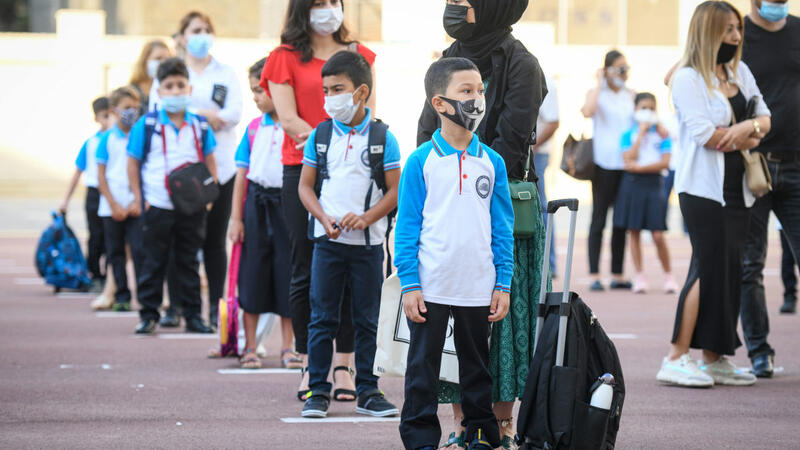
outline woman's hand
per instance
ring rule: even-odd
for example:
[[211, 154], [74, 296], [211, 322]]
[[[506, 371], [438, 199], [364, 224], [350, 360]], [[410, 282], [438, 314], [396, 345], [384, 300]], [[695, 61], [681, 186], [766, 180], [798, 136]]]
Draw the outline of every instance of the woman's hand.
[[596, 76], [597, 86], [602, 88], [605, 77], [605, 69], [601, 68], [596, 71]]
[[295, 142], [297, 142], [296, 149], [299, 150], [303, 150], [306, 144], [307, 139], [310, 135], [311, 131], [308, 131], [295, 135]]
[[220, 118], [217, 111], [211, 110], [202, 110], [197, 112], [198, 114], [204, 116], [214, 131], [218, 131], [223, 128], [227, 124], [224, 120]]
[[234, 243], [243, 242], [244, 236], [244, 225], [242, 220], [235, 219], [231, 219], [229, 226], [228, 236], [230, 240]]
[[751, 121], [740, 123], [738, 123], [727, 129], [727, 130], [717, 145], [717, 150], [725, 152], [745, 149], [748, 140], [753, 133], [753, 127]]

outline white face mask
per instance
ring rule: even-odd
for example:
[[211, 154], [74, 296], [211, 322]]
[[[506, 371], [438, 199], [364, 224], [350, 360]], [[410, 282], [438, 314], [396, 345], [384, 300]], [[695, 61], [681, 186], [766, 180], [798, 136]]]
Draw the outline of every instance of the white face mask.
[[634, 112], [634, 120], [639, 123], [644, 123], [653, 125], [658, 123], [658, 116], [656, 112], [648, 109], [641, 109]]
[[343, 124], [348, 125], [353, 119], [358, 109], [359, 104], [354, 103], [354, 94], [359, 90], [357, 89], [352, 93], [347, 93], [325, 97], [324, 108], [327, 114], [333, 119]]
[[332, 34], [339, 30], [343, 22], [343, 11], [341, 5], [334, 8], [319, 8], [310, 10], [310, 26], [318, 34], [327, 36]]
[[609, 85], [610, 85], [617, 88], [617, 89], [621, 89], [625, 87], [626, 82], [622, 79], [614, 76], [610, 76], [612, 77], [608, 77], [608, 81]]
[[155, 79], [157, 75], [157, 71], [159, 66], [161, 62], [160, 60], [152, 59], [146, 61], [146, 68], [147, 76], [152, 79]]

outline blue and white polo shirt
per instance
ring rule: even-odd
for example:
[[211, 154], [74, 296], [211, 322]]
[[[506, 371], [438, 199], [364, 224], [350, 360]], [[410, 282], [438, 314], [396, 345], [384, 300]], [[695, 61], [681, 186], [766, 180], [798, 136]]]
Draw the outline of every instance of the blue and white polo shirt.
[[425, 302], [469, 307], [490, 305], [493, 290], [509, 292], [513, 269], [513, 256], [514, 246], [513, 229], [514, 217], [505, 164], [499, 153], [480, 143], [476, 135], [466, 150], [460, 151], [449, 145], [437, 129], [430, 141], [421, 145], [407, 160], [400, 182], [397, 223], [395, 233], [395, 263], [404, 293], [421, 289]]
[[252, 149], [250, 141], [249, 130], [244, 135], [235, 153], [235, 161], [238, 168], [248, 169], [247, 179], [265, 188], [281, 188], [283, 179], [283, 166], [281, 160], [281, 149], [283, 144], [284, 132], [280, 124], [273, 121], [269, 114], [264, 114], [261, 119], [255, 135], [252, 139]]
[[[672, 142], [670, 138], [662, 138], [656, 130], [655, 124], [647, 132], [643, 138], [639, 148], [637, 164], [640, 166], [645, 166], [660, 162], [663, 155], [671, 153], [672, 146]], [[639, 134], [639, 125], [637, 123], [622, 135], [621, 142], [621, 152], [625, 152], [631, 149]]]
[[97, 146], [104, 131], [98, 131], [98, 132], [85, 141], [79, 152], [75, 162], [76, 166], [83, 174], [83, 181], [86, 187], [97, 188], [98, 184], [97, 175], [97, 170], [95, 158]]
[[[145, 161], [142, 161], [144, 146], [146, 116], [139, 119], [131, 131], [128, 146], [128, 155], [142, 163], [142, 178], [141, 182], [144, 198], [150, 205], [163, 209], [172, 210], [173, 206], [166, 185], [166, 176], [176, 169], [188, 163], [194, 163], [199, 161], [196, 145], [201, 145], [204, 156], [212, 154], [216, 146], [216, 142], [212, 128], [208, 128], [205, 142], [201, 144], [202, 133], [198, 116], [187, 111], [184, 118], [184, 123], [180, 129], [174, 126], [163, 109], [158, 111], [158, 119], [151, 140], [150, 150]], [[162, 127], [166, 134], [166, 156], [163, 151]]]
[[[128, 135], [121, 130], [118, 126], [114, 125], [109, 131], [103, 134], [97, 147], [96, 157], [97, 165], [105, 165], [105, 175], [112, 198], [123, 208], [127, 208], [134, 200], [134, 196], [130, 189], [127, 171], [127, 158]], [[109, 201], [102, 195], [97, 213], [101, 217], [111, 217], [111, 210]]]
[[[327, 151], [327, 165], [330, 179], [323, 180], [319, 202], [326, 213], [340, 221], [349, 211], [360, 216], [365, 212], [365, 201], [368, 190], [372, 185], [371, 209], [384, 195], [372, 179], [369, 162], [368, 135], [372, 121], [370, 108], [366, 108], [367, 114], [360, 124], [352, 128], [334, 120], [331, 141]], [[400, 169], [400, 154], [399, 145], [394, 135], [387, 130], [384, 151], [384, 172]], [[384, 240], [389, 220], [384, 217], [369, 227], [370, 245], [381, 245]], [[316, 168], [317, 162], [315, 146], [316, 130], [313, 130], [306, 142], [302, 164]], [[348, 232], [344, 231], [334, 242], [352, 245], [366, 245], [364, 232], [360, 230], [353, 230]], [[324, 227], [315, 220], [314, 238], [325, 236]]]

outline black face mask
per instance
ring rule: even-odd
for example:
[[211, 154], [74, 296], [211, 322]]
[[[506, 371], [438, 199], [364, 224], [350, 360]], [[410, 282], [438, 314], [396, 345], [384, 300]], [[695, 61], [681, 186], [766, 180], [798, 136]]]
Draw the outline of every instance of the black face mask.
[[443, 16], [443, 25], [445, 30], [448, 35], [457, 40], [464, 40], [468, 39], [473, 35], [476, 25], [475, 23], [468, 23], [466, 18], [468, 13], [469, 7], [461, 5], [447, 4]]
[[485, 114], [485, 100], [482, 98], [460, 101], [447, 98], [443, 96], [438, 97], [453, 106], [456, 114], [450, 114], [446, 112], [441, 114], [458, 125], [472, 132], [476, 131]]
[[723, 64], [727, 63], [733, 59], [738, 48], [738, 45], [729, 44], [724, 42], [720, 46], [718, 53], [717, 60], [717, 64]]

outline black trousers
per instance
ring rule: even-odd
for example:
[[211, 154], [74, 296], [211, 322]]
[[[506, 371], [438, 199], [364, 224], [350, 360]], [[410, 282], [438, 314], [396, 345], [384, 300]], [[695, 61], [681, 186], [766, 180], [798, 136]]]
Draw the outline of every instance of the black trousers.
[[97, 188], [88, 187], [85, 202], [85, 210], [89, 234], [87, 254], [87, 265], [92, 279], [104, 279], [105, 275], [105, 271], [101, 266], [100, 261], [105, 252], [105, 246], [104, 227], [102, 218], [98, 216], [98, 210], [100, 199], [100, 194]]
[[[607, 170], [596, 165], [592, 182], [592, 190], [593, 208], [588, 240], [588, 250], [590, 274], [599, 274], [599, 265], [604, 229], [609, 208], [615, 203], [624, 171], [618, 170]], [[625, 228], [612, 228], [611, 247], [612, 258], [611, 271], [615, 275], [623, 273], [626, 232]]]
[[791, 246], [783, 232], [780, 233], [780, 238], [782, 250], [781, 267], [781, 276], [784, 287], [784, 302], [797, 302], [797, 285], [798, 281], [795, 269], [796, 264], [794, 258]]
[[128, 218], [121, 222], [108, 217], [103, 217], [106, 250], [107, 258], [111, 267], [116, 285], [115, 303], [130, 303], [132, 297], [128, 282], [126, 267], [127, 262], [125, 244], [129, 243], [136, 278], [138, 279], [141, 269], [143, 254], [142, 234], [140, 218]]
[[[296, 351], [301, 354], [308, 354], [308, 329], [311, 315], [310, 302], [311, 267], [314, 247], [314, 243], [308, 237], [308, 213], [299, 198], [298, 189], [302, 166], [284, 166], [281, 199], [289, 232], [292, 272], [289, 295], [293, 328], [295, 335]], [[336, 338], [336, 351], [340, 353], [354, 353], [354, 331], [351, 314], [350, 297], [349, 287], [346, 285], [344, 290], [339, 327]]]
[[[202, 246], [204, 266], [208, 282], [209, 322], [216, 327], [217, 305], [218, 300], [223, 297], [223, 292], [226, 279], [228, 258], [226, 246], [227, 230], [232, 208], [232, 197], [235, 178], [220, 186], [220, 193], [206, 217], [205, 239]], [[179, 302], [180, 294], [176, 291], [175, 286], [179, 286], [174, 261], [171, 258], [168, 270], [168, 290], [170, 298], [170, 311], [177, 316], [183, 312], [183, 305]]]
[[164, 281], [171, 247], [172, 248], [175, 279], [173, 285], [178, 303], [182, 305], [185, 317], [198, 316], [201, 310], [200, 280], [198, 272], [199, 266], [197, 254], [205, 238], [205, 229], [206, 211], [187, 216], [179, 214], [174, 211], [162, 209], [151, 206], [143, 215], [142, 227], [144, 255], [141, 272], [138, 282], [138, 300], [142, 307], [140, 314], [142, 319], [158, 319], [160, 315], [158, 309], [162, 302]]
[[499, 428], [492, 407], [492, 378], [488, 369], [489, 355], [488, 335], [490, 330], [488, 321], [489, 307], [459, 307], [426, 302], [427, 311], [424, 324], [409, 321], [410, 339], [405, 380], [405, 401], [402, 409], [400, 433], [406, 449], [414, 449], [425, 446], [438, 447], [441, 436], [441, 429], [437, 415], [438, 403], [437, 395], [442, 351], [446, 338], [449, 316], [453, 314], [454, 322], [453, 336], [459, 363], [459, 377], [466, 434], [467, 441], [474, 439], [478, 429], [482, 429], [485, 439], [495, 448], [500, 446]]

